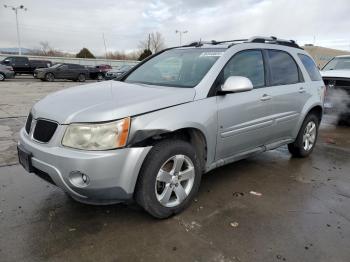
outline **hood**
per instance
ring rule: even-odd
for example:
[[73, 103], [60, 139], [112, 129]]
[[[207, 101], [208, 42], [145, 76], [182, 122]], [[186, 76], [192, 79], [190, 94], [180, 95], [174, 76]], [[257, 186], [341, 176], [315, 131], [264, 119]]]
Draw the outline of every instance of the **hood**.
[[329, 70], [325, 71], [322, 71], [320, 72], [322, 77], [326, 77], [343, 78], [350, 78], [350, 70]]
[[140, 114], [188, 102], [193, 101], [195, 94], [195, 88], [180, 88], [132, 84], [116, 81], [106, 81], [102, 82], [89, 84], [63, 90], [49, 95], [34, 105], [32, 112], [34, 118], [43, 118], [56, 121], [61, 124], [67, 124], [75, 122], [98, 122], [107, 121]]

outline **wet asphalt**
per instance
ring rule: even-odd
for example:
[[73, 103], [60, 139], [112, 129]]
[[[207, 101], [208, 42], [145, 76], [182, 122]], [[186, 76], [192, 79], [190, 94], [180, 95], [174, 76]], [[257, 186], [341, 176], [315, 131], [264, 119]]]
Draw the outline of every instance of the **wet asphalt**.
[[350, 128], [330, 125], [331, 121], [327, 118], [321, 127], [318, 143], [312, 155], [305, 159], [291, 158], [286, 147], [275, 150], [219, 168], [204, 175], [198, 196], [188, 209], [176, 216], [166, 220], [157, 220], [151, 217], [135, 204], [121, 204], [109, 206], [88, 206], [73, 201], [60, 190], [33, 175], [28, 174], [18, 165], [15, 147], [19, 129], [25, 121], [25, 116], [34, 101], [47, 93], [74, 85], [68, 82], [46, 83], [23, 79], [0, 83], [0, 246], [0, 261], [310, 261], [345, 262], [350, 260]]

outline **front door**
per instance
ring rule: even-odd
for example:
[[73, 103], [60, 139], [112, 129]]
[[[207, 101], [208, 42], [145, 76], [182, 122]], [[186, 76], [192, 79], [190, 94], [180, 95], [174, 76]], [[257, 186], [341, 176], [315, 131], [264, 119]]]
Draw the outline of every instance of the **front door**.
[[64, 64], [60, 66], [59, 66], [56, 71], [55, 74], [55, 78], [61, 79], [65, 79], [68, 75], [68, 65]]
[[266, 87], [264, 61], [262, 51], [253, 49], [242, 51], [234, 55], [224, 68], [221, 74], [222, 79], [222, 83], [230, 76], [243, 76], [250, 79], [254, 87], [252, 91], [228, 94], [221, 96], [217, 96], [218, 118], [218, 131], [216, 155], [216, 160], [227, 158], [234, 155], [250, 151], [264, 145], [269, 136], [270, 129], [273, 122], [269, 116], [271, 112], [271, 102], [270, 97], [266, 92]]

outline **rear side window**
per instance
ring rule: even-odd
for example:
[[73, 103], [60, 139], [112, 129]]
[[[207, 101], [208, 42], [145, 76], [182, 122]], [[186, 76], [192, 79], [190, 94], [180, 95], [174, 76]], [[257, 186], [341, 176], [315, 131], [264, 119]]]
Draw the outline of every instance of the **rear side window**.
[[16, 57], [15, 60], [15, 62], [20, 63], [26, 63], [27, 61], [27, 59], [25, 58], [20, 57]]
[[298, 54], [298, 55], [304, 66], [310, 77], [312, 81], [318, 81], [322, 80], [322, 78], [314, 62], [309, 56], [302, 54]]
[[231, 59], [225, 67], [223, 72], [224, 74], [224, 81], [231, 76], [240, 76], [247, 77], [252, 83], [254, 88], [261, 87], [265, 86], [265, 78], [263, 56], [261, 50], [248, 50], [240, 52], [235, 55]]
[[278, 50], [267, 50], [267, 53], [269, 61], [271, 77], [271, 85], [284, 85], [298, 83], [299, 81], [299, 69], [296, 63], [292, 57], [286, 52]]

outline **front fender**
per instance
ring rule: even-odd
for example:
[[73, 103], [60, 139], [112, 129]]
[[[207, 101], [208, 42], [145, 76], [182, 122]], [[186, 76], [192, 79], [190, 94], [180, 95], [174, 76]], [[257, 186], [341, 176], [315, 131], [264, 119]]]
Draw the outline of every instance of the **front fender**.
[[217, 128], [217, 106], [215, 97], [212, 97], [179, 105], [133, 117], [128, 141], [131, 143], [139, 141], [143, 139], [186, 128], [192, 128], [200, 130], [205, 137], [207, 144], [207, 165], [214, 160], [215, 152]]

